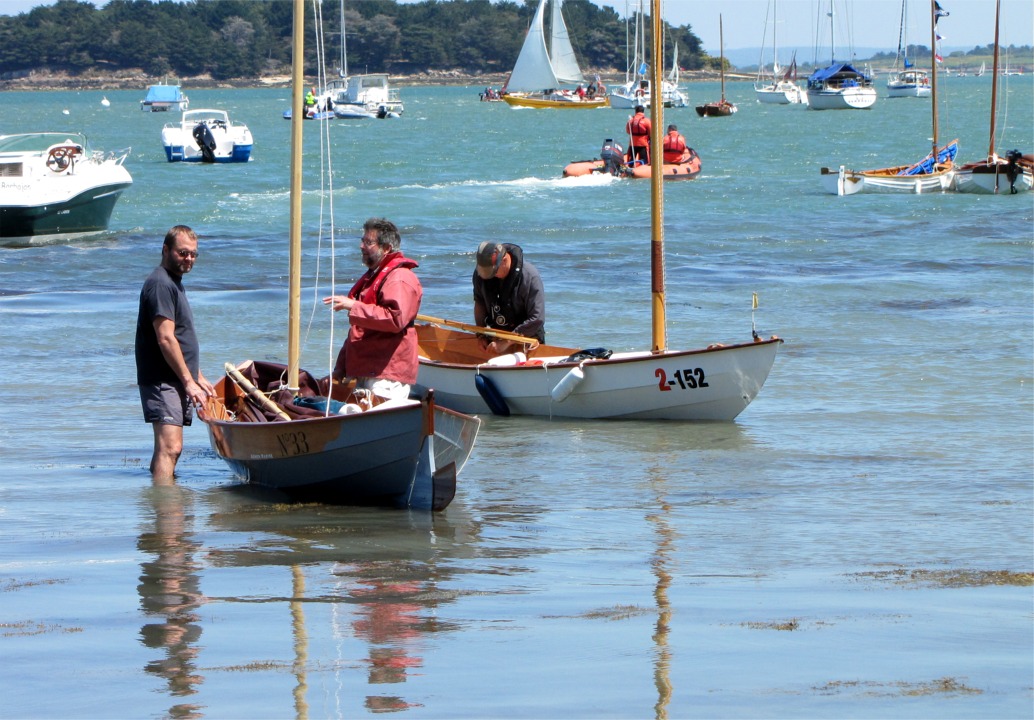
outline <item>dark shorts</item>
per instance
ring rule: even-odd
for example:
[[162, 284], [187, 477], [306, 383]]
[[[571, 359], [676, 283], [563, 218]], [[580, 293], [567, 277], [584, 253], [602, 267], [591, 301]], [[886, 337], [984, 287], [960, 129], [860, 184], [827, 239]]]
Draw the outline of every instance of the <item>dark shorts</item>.
[[156, 423], [180, 426], [188, 426], [192, 424], [193, 409], [186, 396], [185, 390], [181, 386], [162, 383], [158, 385], [139, 385], [139, 389], [144, 418], [146, 423]]

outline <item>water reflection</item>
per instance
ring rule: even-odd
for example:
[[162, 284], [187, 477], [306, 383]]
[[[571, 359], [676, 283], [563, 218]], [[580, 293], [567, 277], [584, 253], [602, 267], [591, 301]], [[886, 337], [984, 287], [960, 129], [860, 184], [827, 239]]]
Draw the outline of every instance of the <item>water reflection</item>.
[[[153, 511], [153, 528], [141, 533], [138, 539], [138, 549], [152, 558], [142, 563], [138, 591], [143, 612], [150, 619], [140, 630], [141, 641], [145, 646], [163, 651], [162, 657], [147, 663], [144, 670], [165, 680], [171, 698], [185, 698], [198, 693], [198, 687], [204, 680], [197, 667], [198, 644], [203, 630], [196, 609], [206, 601], [200, 590], [199, 567], [194, 558], [201, 545], [192, 539], [193, 521], [190, 492], [170, 483], [148, 488], [146, 500]], [[170, 707], [169, 716], [176, 718], [202, 718], [201, 706], [193, 703], [178, 702]]]
[[[368, 685], [405, 683], [410, 670], [423, 665], [421, 643], [423, 634], [439, 630], [434, 620], [433, 610], [437, 603], [425, 600], [434, 595], [437, 580], [427, 576], [425, 569], [411, 563], [400, 564], [389, 561], [385, 562], [358, 563], [336, 568], [333, 573], [344, 580], [341, 587], [346, 597], [359, 604], [351, 624], [355, 637], [365, 640], [368, 645]], [[403, 710], [415, 706], [396, 694], [368, 694], [364, 702], [367, 709], [378, 712]]]
[[[224, 510], [211, 516], [214, 526], [238, 534], [235, 545], [212, 549], [207, 557], [215, 566], [232, 567], [290, 566], [292, 574], [291, 617], [294, 641], [295, 717], [309, 717], [307, 673], [315, 671], [309, 660], [309, 639], [324, 644], [329, 637], [339, 649], [332, 671], [339, 676], [338, 687], [356, 686], [341, 676], [357, 666], [365, 670], [365, 708], [371, 712], [398, 712], [421, 705], [405, 697], [404, 685], [415, 669], [423, 667], [430, 635], [458, 628], [437, 618], [441, 606], [454, 600], [458, 593], [449, 589], [457, 573], [438, 564], [440, 558], [454, 559], [469, 553], [478, 526], [469, 522], [454, 523], [439, 515], [318, 505], [248, 504], [247, 489], [237, 488], [223, 496]], [[325, 647], [312, 657], [325, 657]]]

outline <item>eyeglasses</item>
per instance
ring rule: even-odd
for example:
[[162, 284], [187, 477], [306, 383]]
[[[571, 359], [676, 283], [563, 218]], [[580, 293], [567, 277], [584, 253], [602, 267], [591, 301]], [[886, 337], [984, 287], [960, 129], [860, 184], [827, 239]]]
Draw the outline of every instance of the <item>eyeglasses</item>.
[[186, 259], [196, 259], [198, 256], [198, 252], [194, 251], [184, 250], [179, 250], [179, 249], [175, 251], [181, 258]]
[[368, 247], [372, 247], [378, 245], [380, 241], [376, 238], [368, 239], [364, 237], [360, 239], [361, 244]]

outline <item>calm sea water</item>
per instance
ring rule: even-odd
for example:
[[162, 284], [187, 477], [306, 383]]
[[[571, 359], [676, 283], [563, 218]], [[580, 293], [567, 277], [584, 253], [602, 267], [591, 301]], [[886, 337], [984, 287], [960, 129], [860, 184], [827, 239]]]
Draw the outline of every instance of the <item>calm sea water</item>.
[[[882, 98], [871, 112], [818, 112], [755, 104], [748, 83], [729, 83], [727, 95], [741, 107], [733, 119], [698, 119], [690, 108], [667, 112], [704, 160], [701, 178], [666, 185], [668, 346], [691, 347], [750, 338], [752, 292], [758, 292], [757, 329], [786, 338], [765, 389], [735, 424], [566, 422], [488, 417], [451, 508], [439, 515], [277, 503], [237, 486], [198, 426], [188, 429], [176, 487], [152, 487], [147, 471], [152, 434], [139, 415], [132, 348], [137, 295], [170, 225], [188, 223], [201, 233], [201, 259], [186, 281], [200, 333], [205, 373], [214, 378], [225, 361], [284, 358], [289, 125], [281, 119], [288, 90], [188, 90], [193, 108], [220, 107], [253, 129], [256, 150], [248, 166], [201, 167], [165, 163], [158, 133], [174, 116], [139, 112], [143, 91], [99, 92], [0, 93], [0, 133], [58, 129], [83, 130], [104, 150], [130, 146], [133, 183], [115, 209], [109, 234], [89, 242], [0, 251], [0, 453], [2, 717], [352, 717], [390, 711], [413, 717], [599, 718], [800, 717], [1030, 718], [1033, 698], [1032, 586], [995, 583], [1034, 570], [1033, 197], [829, 196], [820, 192], [820, 166], [880, 167], [918, 159], [930, 149], [930, 102]], [[402, 226], [405, 252], [419, 260], [427, 314], [469, 321], [472, 252], [485, 238], [519, 243], [543, 272], [550, 342], [631, 350], [649, 344], [649, 185], [603, 178], [560, 180], [565, 163], [594, 156], [606, 137], [620, 138], [627, 115], [620, 111], [537, 113], [477, 102], [477, 88], [404, 88], [406, 114], [400, 121], [332, 123], [334, 253], [328, 231], [306, 258], [306, 314], [304, 366], [322, 374], [336, 351], [327, 312], [313, 300], [329, 292], [329, 270], [346, 286], [361, 270], [356, 239], [364, 218], [384, 214]], [[941, 139], [960, 138], [964, 160], [986, 153], [989, 77], [944, 80]], [[1010, 78], [1002, 149], [1034, 150], [1031, 77]], [[307, 123], [306, 234], [311, 249], [331, 219], [315, 179], [322, 143]], [[692, 102], [717, 98], [717, 83], [691, 86]]]

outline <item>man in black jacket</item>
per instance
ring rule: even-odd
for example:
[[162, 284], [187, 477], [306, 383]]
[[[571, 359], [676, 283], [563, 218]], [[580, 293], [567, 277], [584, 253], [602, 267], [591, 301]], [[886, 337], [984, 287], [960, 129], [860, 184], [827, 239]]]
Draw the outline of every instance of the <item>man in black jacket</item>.
[[[536, 339], [542, 344], [545, 340], [544, 324], [545, 316], [545, 298], [541, 277], [535, 266], [525, 260], [522, 249], [514, 244], [485, 241], [479, 246], [476, 257], [476, 269], [472, 277], [473, 287], [475, 324], [484, 327], [503, 330]], [[509, 352], [512, 344], [504, 340], [490, 341], [485, 337], [482, 345], [497, 355]]]

